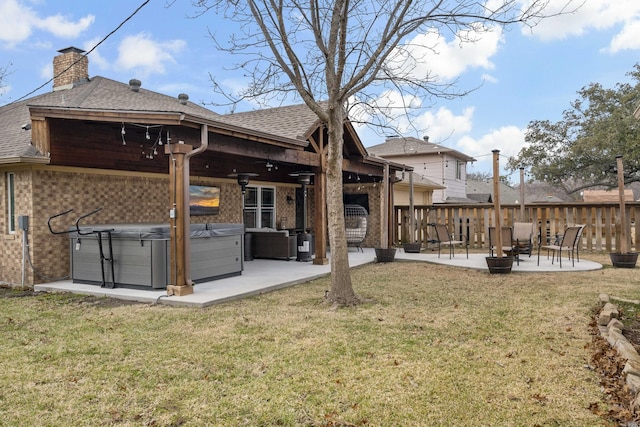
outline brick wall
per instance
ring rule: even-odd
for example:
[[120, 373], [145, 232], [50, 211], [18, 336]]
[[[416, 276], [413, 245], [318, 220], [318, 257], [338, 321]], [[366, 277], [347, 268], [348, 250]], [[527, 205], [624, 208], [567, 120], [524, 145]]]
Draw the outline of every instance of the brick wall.
[[[13, 234], [9, 234], [8, 230], [9, 224], [7, 208], [8, 196], [7, 191], [6, 173], [2, 173], [1, 177], [2, 193], [3, 196], [0, 202], [1, 215], [0, 216], [1, 237], [0, 246], [0, 283], [7, 282], [15, 284], [21, 284], [22, 278], [22, 256], [23, 236], [22, 231], [18, 230]], [[22, 215], [30, 215], [32, 209], [31, 196], [31, 172], [23, 170], [12, 171], [15, 175], [14, 188], [14, 192], [16, 223], [17, 229], [17, 216]], [[31, 283], [31, 276], [27, 273], [25, 277], [25, 284]]]
[[[53, 221], [54, 230], [64, 231], [74, 224], [78, 216], [102, 207], [101, 211], [83, 220], [84, 224], [149, 223], [169, 223], [170, 189], [168, 176], [157, 174], [121, 174], [103, 173], [82, 169], [41, 167], [27, 170], [15, 171], [15, 187], [16, 215], [28, 215], [30, 219], [30, 228], [28, 232], [29, 252], [33, 265], [44, 278], [36, 276], [31, 268], [26, 269], [25, 284], [41, 283], [68, 276], [70, 272], [69, 243], [68, 235], [52, 235], [47, 227], [47, 219], [54, 214], [73, 209], [72, 213]], [[20, 284], [22, 279], [22, 231], [18, 230], [13, 235], [7, 232], [7, 203], [6, 196], [0, 200], [0, 224], [2, 228], [0, 246], [0, 283]], [[192, 180], [191, 184], [220, 186], [220, 209], [217, 215], [191, 217], [191, 223], [241, 223], [241, 189], [234, 180], [218, 180], [211, 178], [198, 178]], [[277, 218], [286, 217], [295, 220], [295, 205], [286, 204], [286, 195], [295, 196], [295, 188], [290, 186], [276, 188]], [[6, 189], [6, 173], [1, 174], [1, 185]]]

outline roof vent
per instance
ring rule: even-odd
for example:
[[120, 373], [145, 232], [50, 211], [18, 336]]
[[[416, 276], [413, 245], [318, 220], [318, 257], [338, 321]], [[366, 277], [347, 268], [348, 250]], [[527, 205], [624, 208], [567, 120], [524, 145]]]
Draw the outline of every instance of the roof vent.
[[137, 92], [138, 92], [141, 86], [141, 81], [137, 79], [132, 79], [129, 81], [129, 85], [132, 91]]
[[428, 143], [429, 141], [429, 137], [430, 136], [426, 135], [424, 137], [423, 135], [423, 140]]
[[182, 105], [186, 105], [189, 98], [190, 97], [186, 94], [182, 93], [178, 95], [178, 98], [179, 100]]

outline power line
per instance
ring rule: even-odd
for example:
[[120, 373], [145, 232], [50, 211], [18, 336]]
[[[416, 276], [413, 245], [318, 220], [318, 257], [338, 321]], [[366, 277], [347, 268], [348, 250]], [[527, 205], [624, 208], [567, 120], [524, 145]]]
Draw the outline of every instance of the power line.
[[19, 98], [5, 105], [5, 106], [9, 106], [18, 102], [28, 97], [44, 87], [50, 83], [55, 79], [66, 72], [87, 56], [110, 37], [115, 33], [139, 12], [142, 8], [148, 4], [152, 0], [145, 0], [138, 8], [125, 19], [114, 29], [110, 32], [96, 44], [88, 51], [66, 68], [38, 87]]

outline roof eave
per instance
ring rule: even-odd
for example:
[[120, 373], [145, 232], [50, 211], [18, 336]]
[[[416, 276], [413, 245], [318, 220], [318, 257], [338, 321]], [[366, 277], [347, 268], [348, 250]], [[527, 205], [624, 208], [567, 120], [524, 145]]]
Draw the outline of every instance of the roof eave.
[[387, 159], [375, 156], [368, 155], [363, 157], [363, 162], [383, 167], [385, 164], [389, 164], [390, 168], [394, 170], [401, 171], [406, 171], [411, 172], [414, 170], [412, 166], [391, 161]]
[[17, 164], [49, 164], [51, 160], [47, 157], [35, 157], [15, 156], [10, 157], [0, 157], [0, 165]]
[[229, 135], [242, 137], [246, 139], [272, 143], [290, 148], [295, 148], [302, 149], [306, 148], [310, 143], [306, 140], [301, 140], [274, 135], [269, 133], [246, 128], [215, 120], [192, 115], [185, 115], [184, 120], [190, 122], [202, 125], [204, 124], [224, 133]]
[[178, 126], [191, 124], [199, 126], [204, 124], [218, 130], [231, 135], [241, 136], [248, 139], [294, 148], [305, 149], [308, 145], [308, 141], [305, 141], [277, 136], [269, 133], [244, 128], [219, 121], [181, 112], [169, 112], [134, 110], [108, 110], [73, 108], [45, 106], [30, 106], [29, 110], [32, 118], [59, 118], [96, 121], [103, 122], [118, 122], [129, 121], [140, 122], [151, 121], [155, 124], [170, 125]]

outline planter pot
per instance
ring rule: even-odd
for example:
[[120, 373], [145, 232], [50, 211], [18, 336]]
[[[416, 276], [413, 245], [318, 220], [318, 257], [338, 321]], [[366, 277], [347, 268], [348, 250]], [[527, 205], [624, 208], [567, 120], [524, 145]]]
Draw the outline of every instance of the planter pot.
[[415, 242], [413, 243], [405, 243], [403, 244], [403, 248], [405, 253], [420, 253], [421, 247], [421, 243], [419, 242]]
[[376, 258], [377, 262], [393, 262], [395, 257], [396, 249], [397, 248], [375, 248], [375, 250]]
[[631, 252], [629, 253], [610, 253], [610, 258], [612, 263], [614, 267], [625, 268], [635, 268], [638, 256], [639, 253]]
[[512, 270], [513, 260], [513, 256], [507, 256], [503, 257], [486, 257], [487, 265], [491, 274], [509, 274]]

